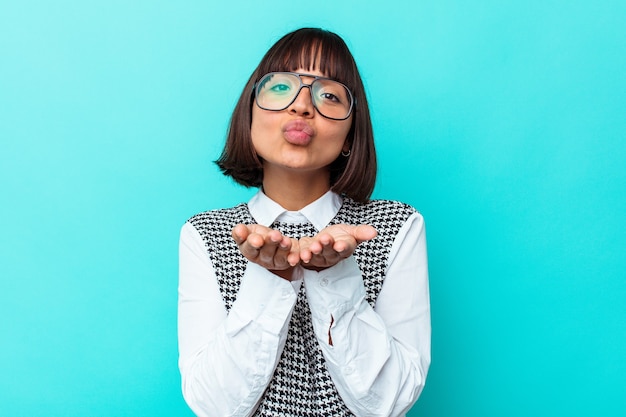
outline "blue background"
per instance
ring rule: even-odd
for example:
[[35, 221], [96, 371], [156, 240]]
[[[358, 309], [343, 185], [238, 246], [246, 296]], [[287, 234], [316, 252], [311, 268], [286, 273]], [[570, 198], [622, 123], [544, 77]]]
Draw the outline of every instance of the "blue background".
[[358, 61], [369, 94], [380, 160], [380, 176], [374, 196], [403, 200], [418, 207], [427, 220], [432, 294], [433, 362], [426, 389], [409, 416], [626, 416], [626, 24], [625, 1], [349, 1], [319, 0], [315, 3], [174, 1], [0, 1], [0, 318], [0, 416], [190, 416], [180, 394], [176, 341], [177, 249], [179, 228], [191, 214], [244, 201], [252, 194], [219, 174], [212, 162], [220, 153], [230, 113], [245, 81], [268, 47], [286, 32], [302, 26], [321, 26], [344, 36]]

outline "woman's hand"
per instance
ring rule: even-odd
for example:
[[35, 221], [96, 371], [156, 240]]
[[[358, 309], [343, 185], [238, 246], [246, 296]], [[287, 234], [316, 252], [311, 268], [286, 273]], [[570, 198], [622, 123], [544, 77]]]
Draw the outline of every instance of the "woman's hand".
[[257, 264], [265, 268], [286, 279], [290, 280], [293, 267], [300, 262], [298, 241], [282, 235], [279, 231], [257, 224], [239, 224], [232, 230], [232, 235], [241, 252], [248, 260]]
[[304, 268], [318, 270], [323, 270], [336, 264], [340, 261], [351, 256], [358, 245], [363, 242], [373, 239], [377, 234], [375, 228], [369, 225], [355, 225], [340, 224], [330, 226], [324, 229], [314, 237], [304, 237], [299, 240], [299, 253], [300, 259]]
[[232, 235], [241, 252], [248, 260], [261, 266], [286, 279], [291, 279], [293, 267], [301, 263], [304, 268], [320, 271], [327, 268], [352, 255], [358, 244], [376, 237], [377, 233], [371, 225], [352, 225], [342, 224], [329, 226], [313, 237], [304, 237], [299, 240], [283, 236], [279, 231], [257, 224], [239, 224], [232, 230]]

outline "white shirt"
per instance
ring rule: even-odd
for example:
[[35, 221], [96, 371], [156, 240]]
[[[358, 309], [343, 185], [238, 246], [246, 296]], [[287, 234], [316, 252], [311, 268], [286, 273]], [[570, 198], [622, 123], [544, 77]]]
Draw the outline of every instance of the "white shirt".
[[[402, 227], [392, 245], [385, 281], [373, 309], [365, 299], [365, 290], [360, 270], [353, 256], [319, 273], [296, 266], [293, 281], [289, 282], [254, 263], [248, 262], [237, 297], [228, 315], [225, 307], [211, 261], [199, 232], [188, 222], [182, 227], [180, 239], [179, 304], [178, 308], [179, 358], [183, 396], [192, 410], [199, 416], [248, 416], [253, 414], [272, 376], [285, 344], [290, 317], [301, 285], [305, 285], [315, 333], [329, 372], [338, 391], [348, 408], [358, 416], [401, 416], [409, 410], [423, 389], [430, 362], [430, 312], [425, 228], [422, 216], [415, 212]], [[276, 220], [295, 223], [310, 221], [318, 230], [323, 230], [337, 213], [342, 203], [341, 197], [331, 191], [298, 212], [287, 211], [260, 191], [247, 203], [252, 216], [262, 225], [269, 226]]]

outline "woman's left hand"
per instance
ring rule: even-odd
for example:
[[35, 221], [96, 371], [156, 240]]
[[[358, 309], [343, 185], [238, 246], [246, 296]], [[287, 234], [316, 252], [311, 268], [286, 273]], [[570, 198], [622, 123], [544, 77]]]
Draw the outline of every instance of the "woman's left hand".
[[323, 270], [336, 264], [340, 261], [351, 256], [358, 245], [363, 242], [373, 239], [377, 234], [376, 229], [369, 225], [354, 225], [340, 224], [327, 227], [321, 231], [314, 237], [304, 237], [299, 240], [301, 265], [306, 269]]

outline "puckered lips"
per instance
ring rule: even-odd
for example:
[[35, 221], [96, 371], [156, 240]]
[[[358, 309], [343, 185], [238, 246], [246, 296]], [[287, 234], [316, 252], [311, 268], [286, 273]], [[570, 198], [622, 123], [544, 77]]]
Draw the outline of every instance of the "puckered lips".
[[309, 144], [314, 134], [314, 129], [310, 126], [304, 121], [299, 119], [287, 122], [283, 127], [283, 135], [286, 141], [294, 145], [305, 146]]

